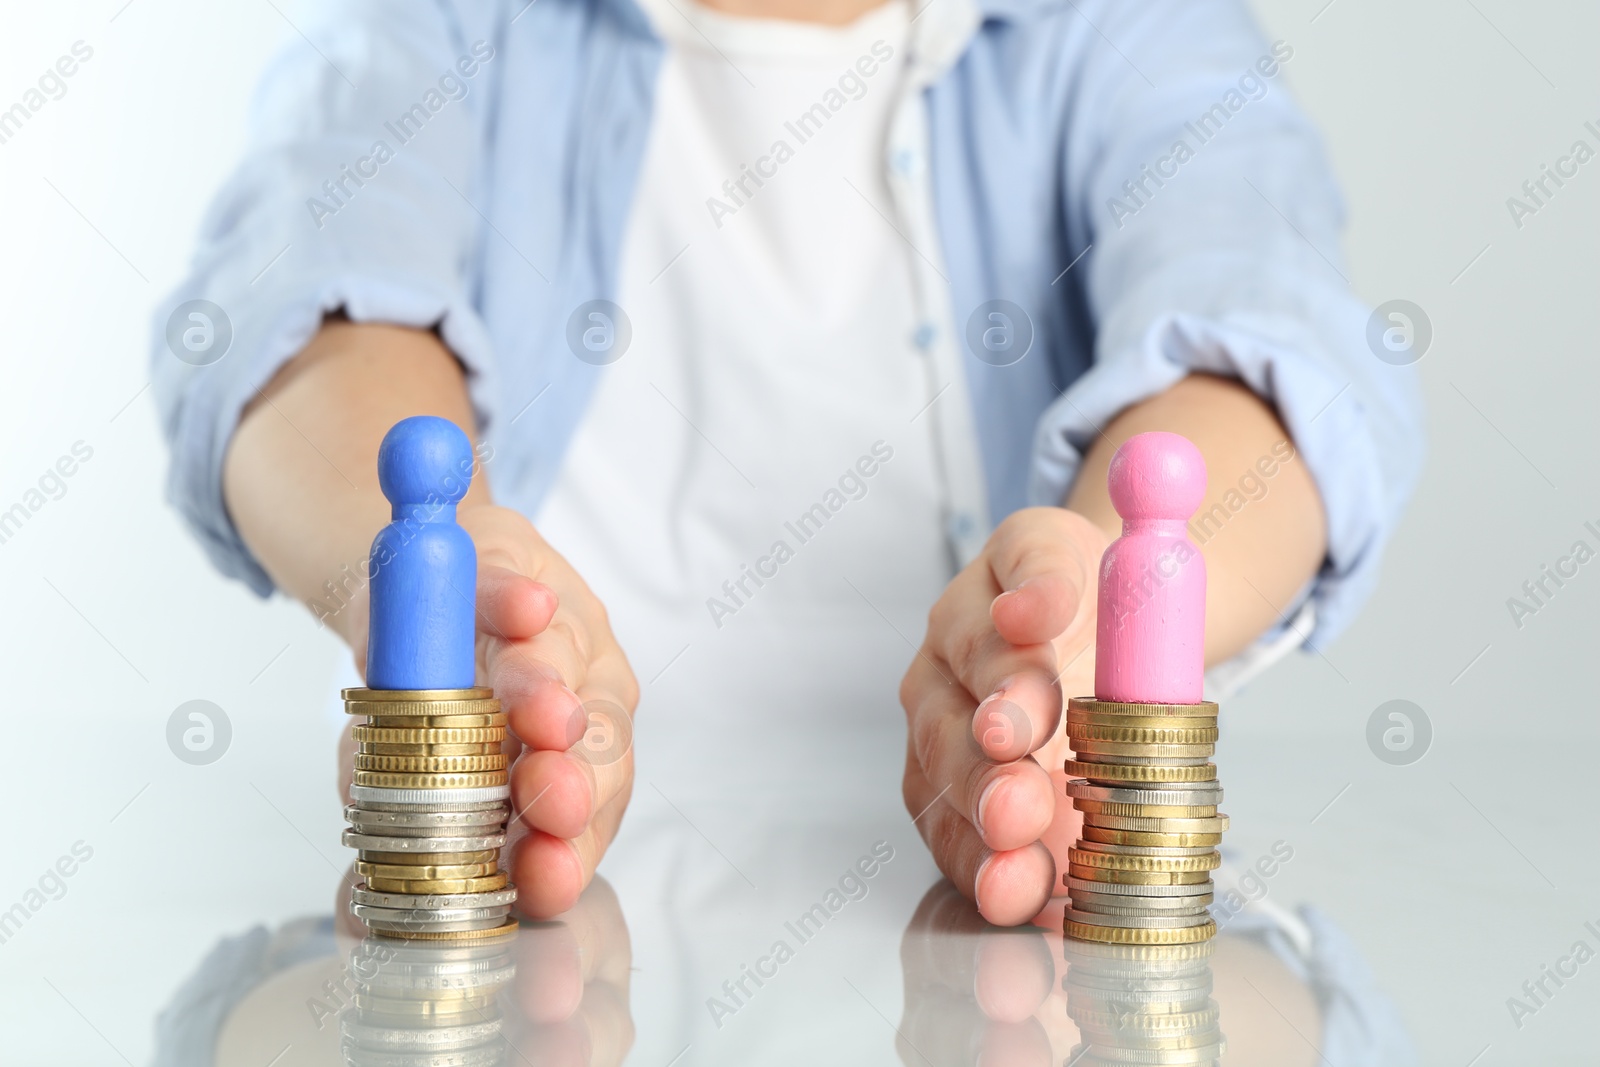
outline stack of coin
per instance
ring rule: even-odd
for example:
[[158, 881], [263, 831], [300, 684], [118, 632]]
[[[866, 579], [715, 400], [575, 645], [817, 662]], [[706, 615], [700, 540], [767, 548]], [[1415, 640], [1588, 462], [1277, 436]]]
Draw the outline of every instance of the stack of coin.
[[1069, 700], [1067, 730], [1075, 758], [1067, 760], [1067, 793], [1083, 816], [1082, 838], [1069, 850], [1067, 935], [1084, 940], [1131, 945], [1171, 945], [1205, 941], [1217, 932], [1207, 910], [1214, 897], [1210, 872], [1221, 864], [1216, 847], [1229, 820], [1216, 809], [1223, 796], [1211, 758], [1217, 736], [1217, 705], [1207, 702], [1190, 705], [1124, 703], [1083, 698]]
[[1066, 1011], [1078, 1027], [1082, 1041], [1064, 1061], [1077, 1067], [1131, 1064], [1213, 1065], [1221, 1062], [1226, 1048], [1217, 1004], [1211, 997], [1213, 981], [1209, 961], [1214, 946], [1209, 942], [1174, 945], [1120, 945], [1068, 941], [1065, 950], [1067, 973], [1063, 981]]
[[517, 896], [499, 862], [509, 808], [507, 757], [502, 753], [506, 718], [489, 688], [446, 690], [378, 690], [357, 688], [344, 690], [347, 712], [366, 719], [353, 728], [358, 749], [344, 845], [358, 849], [357, 873], [365, 879], [354, 890], [351, 909], [374, 933], [419, 940], [471, 940], [515, 928], [510, 909]]
[[510, 939], [502, 937], [471, 943], [414, 942], [406, 945], [370, 937], [352, 950], [350, 972], [354, 979], [354, 1005], [341, 1015], [342, 1054], [348, 1067], [496, 1067], [509, 1061], [510, 1047], [502, 1036], [503, 1015], [496, 997], [516, 976]]

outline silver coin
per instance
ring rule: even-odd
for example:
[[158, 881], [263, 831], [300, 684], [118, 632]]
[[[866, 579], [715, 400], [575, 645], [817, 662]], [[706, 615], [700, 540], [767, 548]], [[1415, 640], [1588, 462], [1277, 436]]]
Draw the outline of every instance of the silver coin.
[[1161, 929], [1179, 929], [1205, 925], [1209, 920], [1208, 914], [1165, 916], [1112, 916], [1082, 911], [1069, 906], [1065, 916], [1072, 921], [1090, 925], [1120, 928]]
[[1140, 922], [1147, 918], [1156, 919], [1205, 918], [1209, 913], [1205, 906], [1189, 908], [1170, 909], [1104, 906], [1085, 902], [1073, 901], [1073, 908], [1086, 914], [1091, 914], [1101, 917], [1103, 924], [1121, 927]]
[[449, 1051], [423, 1052], [396, 1052], [363, 1048], [355, 1045], [344, 1045], [344, 1061], [348, 1067], [503, 1067], [506, 1063], [506, 1050], [503, 1042], [496, 1041], [491, 1044]]
[[[453, 988], [452, 983], [462, 987], [475, 985], [487, 980], [487, 976], [514, 965], [508, 951], [492, 958], [444, 962], [398, 961], [373, 953], [363, 960], [352, 958], [351, 970], [359, 983], [378, 983], [388, 986], [420, 983], [419, 988]], [[409, 948], [425, 945], [430, 949], [444, 949], [462, 946], [456, 942], [413, 942], [409, 944], [393, 939], [372, 935], [363, 942], [376, 947]]]
[[503, 802], [490, 802], [482, 805], [481, 810], [451, 811], [427, 811], [408, 806], [402, 810], [388, 811], [354, 805], [345, 806], [344, 818], [360, 832], [383, 834], [403, 834], [409, 831], [430, 831], [442, 829], [459, 833], [470, 832], [465, 828], [491, 825], [505, 821], [509, 814], [509, 805]]
[[457, 805], [482, 804], [507, 800], [511, 794], [509, 784], [472, 788], [414, 789], [351, 785], [351, 800], [363, 807], [372, 804], [424, 805], [437, 806], [439, 810], [464, 810]]
[[498, 969], [465, 975], [392, 975], [381, 973], [370, 980], [358, 982], [357, 990], [365, 990], [377, 995], [402, 994], [408, 995], [445, 993], [471, 995], [481, 993], [491, 993], [515, 980], [516, 967], [508, 963]]
[[1066, 988], [1066, 1005], [1069, 1013], [1076, 1014], [1079, 1010], [1111, 1012], [1127, 1009], [1155, 1014], [1171, 1014], [1202, 1010], [1212, 1005], [1211, 993], [1212, 983], [1208, 980], [1200, 983], [1191, 981], [1180, 987], [1171, 989], [1145, 988], [1102, 989], [1084, 988], [1068, 982]]
[[433, 923], [496, 918], [503, 921], [509, 914], [510, 905], [463, 908], [391, 908], [352, 903], [350, 907], [353, 914], [365, 919], [383, 920], [392, 923], [416, 922], [420, 928]]
[[1190, 884], [1131, 884], [1080, 879], [1068, 874], [1064, 880], [1070, 896], [1080, 892], [1085, 892], [1134, 897], [1144, 896], [1153, 897], [1190, 897], [1213, 894], [1215, 886], [1211, 880]]
[[1073, 846], [1079, 850], [1107, 854], [1152, 857], [1187, 857], [1211, 855], [1217, 851], [1216, 846], [1186, 846], [1182, 847], [1122, 845], [1080, 840]]
[[1069, 999], [1079, 992], [1088, 997], [1105, 997], [1114, 999], [1130, 993], [1154, 993], [1170, 1000], [1186, 1000], [1190, 997], [1203, 998], [1211, 996], [1211, 974], [1208, 970], [1180, 977], [1156, 977], [1149, 974], [1079, 974], [1077, 968], [1069, 968], [1065, 985]]
[[468, 1048], [496, 1038], [501, 1030], [501, 1018], [452, 1026], [403, 1028], [373, 1024], [346, 1016], [341, 1022], [341, 1034], [347, 1039], [365, 1047], [403, 1051], [430, 1051]]
[[512, 939], [492, 939], [462, 942], [415, 942], [407, 944], [392, 939], [368, 937], [352, 949], [351, 964], [358, 976], [385, 973], [393, 975], [463, 975], [476, 973], [507, 965], [511, 958]]
[[1201, 756], [1171, 757], [1150, 757], [1116, 756], [1088, 752], [1075, 754], [1078, 760], [1085, 763], [1153, 767], [1202, 766], [1210, 762], [1209, 757]]
[[1162, 896], [1107, 894], [1075, 889], [1070, 894], [1071, 906], [1107, 914], [1153, 912], [1161, 913], [1183, 911], [1200, 912], [1213, 902], [1213, 894], [1209, 893], [1190, 896]]
[[405, 894], [374, 891], [361, 882], [352, 891], [352, 902], [367, 906], [396, 909], [433, 909], [495, 907], [514, 903], [517, 898], [517, 889], [510, 885], [501, 890], [471, 894]]
[[507, 920], [502, 916], [496, 918], [423, 923], [413, 921], [397, 922], [368, 918], [362, 919], [370, 931], [384, 935], [403, 939], [410, 935], [424, 933], [459, 933], [480, 931], [504, 926]]
[[1107, 802], [1133, 804], [1191, 806], [1204, 806], [1218, 804], [1223, 799], [1223, 788], [1218, 784], [1211, 788], [1209, 783], [1146, 783], [1136, 787], [1125, 787], [1100, 785], [1083, 778], [1069, 778], [1065, 784], [1065, 792], [1069, 797]]
[[[1069, 741], [1073, 751], [1081, 757], [1087, 753], [1099, 752], [1109, 759], [1126, 758], [1118, 754], [1119, 750], [1137, 744], [1145, 744], [1072, 736]], [[1211, 757], [1215, 752], [1215, 743], [1171, 743], [1161, 742], [1160, 747], [1166, 749], [1169, 755], [1157, 757], [1137, 756], [1133, 758], [1185, 758], [1197, 756]]]
[[504, 833], [480, 836], [444, 837], [401, 837], [368, 835], [346, 830], [341, 835], [342, 845], [362, 851], [375, 852], [453, 853], [458, 852], [470, 852], [501, 848], [505, 843], [506, 838]]

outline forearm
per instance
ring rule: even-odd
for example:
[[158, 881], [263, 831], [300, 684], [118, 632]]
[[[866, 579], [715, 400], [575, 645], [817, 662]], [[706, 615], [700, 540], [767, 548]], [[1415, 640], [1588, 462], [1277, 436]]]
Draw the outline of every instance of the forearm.
[[1113, 537], [1120, 535], [1120, 520], [1110, 502], [1106, 485], [1107, 469], [1115, 449], [1134, 434], [1157, 429], [1178, 433], [1190, 439], [1204, 455], [1208, 472], [1207, 494], [1190, 532], [1206, 559], [1208, 582], [1206, 622], [1206, 662], [1215, 664], [1240, 652], [1270, 626], [1280, 620], [1291, 599], [1315, 574], [1326, 553], [1326, 521], [1318, 490], [1271, 406], [1236, 381], [1194, 374], [1162, 394], [1126, 410], [1110, 424], [1089, 452], [1065, 506], [1089, 518]]
[[[365, 584], [361, 571], [375, 533], [389, 520], [389, 508], [376, 479], [376, 456], [382, 437], [395, 422], [412, 415], [431, 414], [451, 419], [476, 438], [462, 368], [438, 339], [429, 332], [387, 326], [329, 322], [294, 360], [286, 364], [246, 410], [229, 447], [224, 466], [224, 496], [232, 518], [244, 540], [278, 587], [297, 599], [334, 604], [324, 583]], [[342, 610], [326, 621], [349, 642], [365, 620]], [[475, 479], [462, 506], [489, 502], [484, 479]]]

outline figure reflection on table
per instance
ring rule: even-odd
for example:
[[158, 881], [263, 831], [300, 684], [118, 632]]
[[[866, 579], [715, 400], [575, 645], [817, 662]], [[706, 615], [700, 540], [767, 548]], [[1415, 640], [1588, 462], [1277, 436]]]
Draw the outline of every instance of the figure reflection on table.
[[989, 1067], [1097, 1067], [1112, 1064], [1272, 1065], [1408, 1065], [1417, 1062], [1396, 1014], [1345, 936], [1314, 908], [1295, 913], [1262, 909], [1241, 911], [1213, 941], [1190, 946], [1115, 946], [1080, 942], [1062, 936], [1064, 899], [1057, 900], [1028, 927], [990, 927], [947, 881], [930, 888], [916, 910], [901, 945], [906, 998], [896, 1046], [903, 1063], [920, 1067], [979, 1064]]
[[434, 943], [370, 937], [348, 911], [349, 880], [340, 888], [344, 902], [332, 915], [291, 921], [273, 932], [261, 927], [217, 945], [158, 1020], [156, 1064], [162, 1067], [296, 1067], [300, 1065], [378, 1067], [449, 1064], [460, 1067], [532, 1064], [547, 1067], [612, 1067], [623, 1062], [634, 1040], [628, 989], [632, 958], [627, 928], [613, 888], [597, 876], [572, 910], [553, 922], [525, 923], [512, 935], [479, 943]]

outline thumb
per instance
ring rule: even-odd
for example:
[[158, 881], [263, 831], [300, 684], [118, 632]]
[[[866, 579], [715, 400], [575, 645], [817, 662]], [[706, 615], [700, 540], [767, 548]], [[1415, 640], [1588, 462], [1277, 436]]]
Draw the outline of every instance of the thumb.
[[1004, 590], [991, 604], [991, 618], [1000, 637], [1017, 646], [1049, 642], [1062, 635], [1074, 622], [1093, 614], [1098, 566], [1107, 543], [1106, 534], [1083, 516], [1062, 508], [1027, 508], [1011, 515], [996, 530], [988, 550], [991, 569], [997, 585]]

